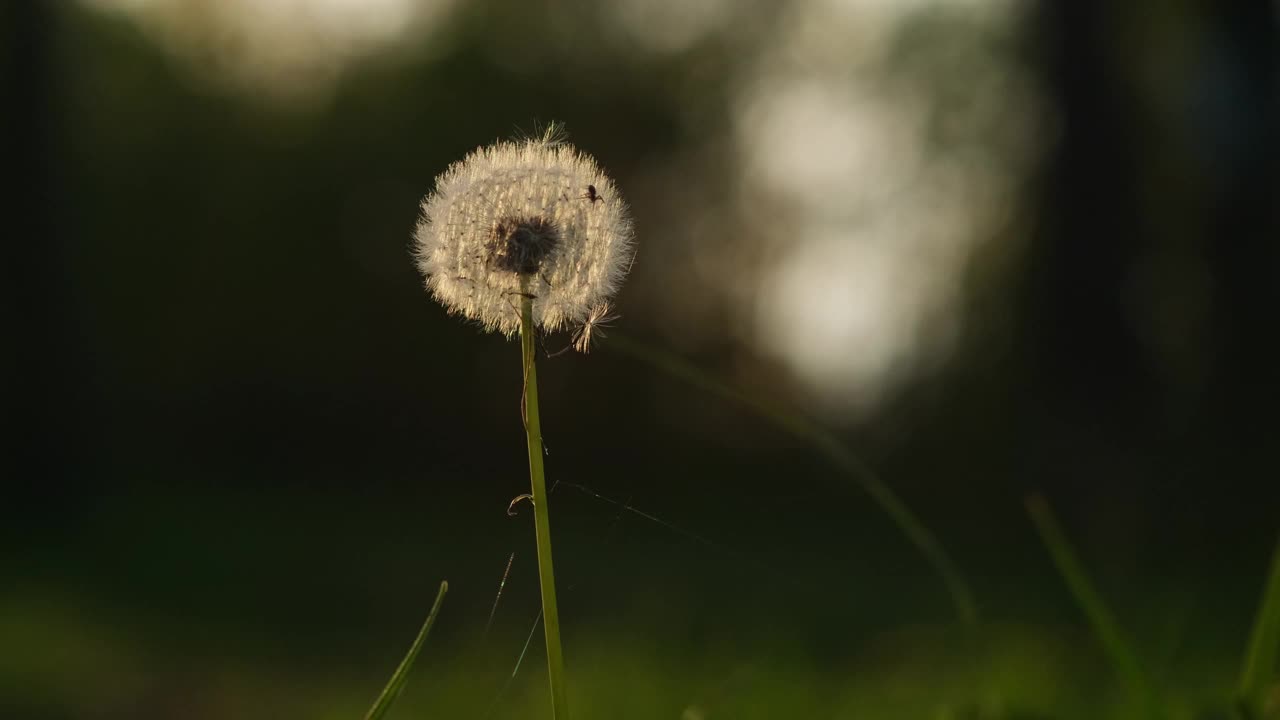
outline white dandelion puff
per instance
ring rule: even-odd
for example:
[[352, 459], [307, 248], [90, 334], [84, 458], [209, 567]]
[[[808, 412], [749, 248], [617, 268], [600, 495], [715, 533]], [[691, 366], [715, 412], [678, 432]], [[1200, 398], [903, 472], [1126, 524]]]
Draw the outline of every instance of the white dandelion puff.
[[512, 337], [520, 328], [519, 298], [531, 299], [533, 322], [547, 332], [588, 324], [596, 308], [606, 307], [628, 271], [632, 257], [632, 229], [628, 209], [613, 183], [590, 157], [563, 142], [560, 129], [554, 126], [538, 138], [496, 144], [474, 151], [438, 176], [434, 191], [423, 200], [414, 243], [414, 256], [431, 294], [450, 311]]
[[591, 309], [586, 318], [575, 332], [573, 346], [577, 350], [584, 354], [589, 353], [590, 344], [595, 336], [605, 337], [603, 329], [620, 316], [611, 313], [611, 303], [605, 302]]

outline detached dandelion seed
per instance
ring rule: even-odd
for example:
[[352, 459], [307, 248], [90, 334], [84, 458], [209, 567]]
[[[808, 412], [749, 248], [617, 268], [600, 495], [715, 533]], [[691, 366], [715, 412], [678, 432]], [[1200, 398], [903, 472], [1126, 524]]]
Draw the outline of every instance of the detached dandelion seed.
[[449, 311], [509, 337], [520, 332], [524, 378], [522, 412], [526, 434], [537, 545], [553, 717], [562, 720], [568, 717], [563, 654], [561, 647], [537, 388], [534, 335], [539, 327], [546, 333], [575, 328], [574, 347], [585, 353], [602, 326], [610, 320], [610, 302], [628, 271], [632, 258], [632, 230], [628, 210], [616, 188], [591, 157], [562, 142], [559, 129], [554, 126], [540, 137], [496, 144], [476, 150], [438, 176], [434, 191], [424, 199], [415, 235], [414, 255], [428, 290]]
[[589, 353], [590, 345], [594, 337], [604, 337], [603, 328], [607, 327], [619, 317], [611, 312], [611, 305], [607, 301], [591, 310], [586, 318], [575, 333], [573, 347], [583, 354]]

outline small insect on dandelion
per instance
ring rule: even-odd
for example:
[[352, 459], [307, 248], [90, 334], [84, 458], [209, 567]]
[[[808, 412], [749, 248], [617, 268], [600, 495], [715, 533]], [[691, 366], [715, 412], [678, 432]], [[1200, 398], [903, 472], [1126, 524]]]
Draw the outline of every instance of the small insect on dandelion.
[[539, 137], [516, 141], [504, 141], [476, 150], [437, 177], [435, 188], [423, 201], [412, 250], [429, 290], [449, 311], [512, 337], [520, 328], [519, 298], [531, 298], [533, 323], [546, 332], [589, 326], [594, 311], [612, 299], [627, 272], [632, 255], [632, 229], [628, 209], [614, 185], [591, 157], [562, 142], [555, 128]]

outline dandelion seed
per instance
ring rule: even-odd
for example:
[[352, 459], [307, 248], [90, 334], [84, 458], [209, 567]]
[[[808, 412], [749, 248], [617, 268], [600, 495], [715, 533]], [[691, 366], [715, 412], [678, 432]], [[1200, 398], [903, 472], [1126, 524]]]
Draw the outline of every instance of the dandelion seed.
[[[478, 149], [437, 177], [435, 190], [423, 200], [415, 234], [414, 255], [430, 293], [450, 311], [512, 337], [521, 327], [518, 306], [511, 297], [531, 297], [533, 322], [548, 333], [576, 325], [587, 329], [585, 342], [589, 342], [593, 314], [614, 295], [630, 267], [632, 256], [632, 230], [628, 209], [613, 184], [592, 158], [563, 142], [560, 129], [554, 126], [537, 138], [498, 143]], [[591, 200], [582, 202], [583, 188], [590, 188]]]
[[574, 335], [573, 347], [581, 353], [588, 354], [592, 339], [596, 336], [605, 337], [603, 329], [620, 316], [610, 313], [611, 305], [606, 301], [591, 310]]

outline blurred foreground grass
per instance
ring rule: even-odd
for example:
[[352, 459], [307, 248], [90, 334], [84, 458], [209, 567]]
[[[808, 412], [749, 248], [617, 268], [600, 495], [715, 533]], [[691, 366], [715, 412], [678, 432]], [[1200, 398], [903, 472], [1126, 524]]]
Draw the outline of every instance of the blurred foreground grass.
[[[966, 523], [1025, 524], [1019, 545], [987, 546], [961, 536], [944, 546], [892, 491], [822, 429], [680, 367], [665, 372], [747, 407], [812, 445], [873, 501], [860, 506], [847, 492], [799, 495], [810, 516], [792, 511], [791, 525], [771, 527], [780, 497], [715, 492], [735, 485], [736, 476], [706, 477], [704, 468], [671, 466], [669, 481], [695, 480], [711, 492], [711, 503], [687, 507], [674, 524], [571, 480], [554, 496], [559, 516], [570, 697], [579, 718], [1139, 718], [1267, 720], [1271, 718], [1280, 617], [1280, 553], [1273, 560], [1270, 581], [1252, 560], [1213, 564], [1212, 578], [1179, 558], [1160, 558], [1179, 572], [1094, 581], [1089, 558], [1078, 555], [1042, 501], [1031, 502], [1032, 521], [993, 510]], [[0, 589], [0, 718], [360, 718], [383, 685], [443, 577], [454, 587], [390, 717], [549, 718], [542, 634], [532, 628], [538, 605], [528, 524], [498, 511], [509, 498], [501, 483], [469, 483], [468, 472], [442, 466], [435, 477], [376, 483], [371, 491], [313, 478], [193, 477], [177, 483], [157, 468], [69, 507], [54, 526], [36, 526], [3, 549], [10, 582]], [[518, 556], [516, 568], [489, 624], [502, 566]], [[976, 572], [963, 579], [951, 556], [967, 555]], [[439, 503], [432, 489], [445, 482], [456, 488], [448, 503]], [[717, 527], [714, 541], [702, 535], [704, 523]]]
[[[454, 589], [391, 717], [541, 718], [549, 714], [539, 632], [514, 679], [509, 679], [538, 609], [530, 555], [520, 556], [491, 633], [482, 631], [506, 557], [449, 547], [439, 540], [405, 540], [407, 519], [420, 515], [428, 526], [439, 511], [413, 505], [390, 518], [374, 504], [324, 502], [321, 494], [282, 523], [281, 508], [269, 501], [154, 496], [168, 513], [144, 502], [105, 507], [82, 533], [12, 569], [15, 580], [0, 593], [0, 697], [6, 718], [360, 718], [386, 680], [425, 613], [442, 576]], [[831, 592], [813, 594], [748, 568], [729, 573], [715, 557], [690, 559], [688, 545], [675, 547], [688, 567], [669, 563], [669, 583], [624, 552], [593, 556], [565, 522], [566, 558], [566, 650], [575, 715], [582, 718], [1137, 718], [1092, 632], [1059, 582], [1014, 577], [975, 583], [978, 594], [996, 608], [974, 634], [956, 624], [934, 576], [904, 561], [902, 574], [818, 575]], [[1136, 622], [1138, 642], [1171, 718], [1229, 718], [1249, 618], [1220, 614], [1214, 602], [1178, 611], [1183, 589], [1144, 589], [1122, 598], [1120, 619], [1182, 618], [1171, 630], [1151, 632], [1151, 622]], [[712, 577], [711, 587], [688, 588], [687, 572]], [[999, 591], [1021, 581], [1028, 585], [1004, 598]]]
[[[725, 648], [694, 648], [656, 628], [641, 630], [645, 618], [635, 618], [634, 628], [579, 628], [568, 635], [572, 696], [578, 718], [776, 718], [781, 717], [1004, 718], [1129, 717], [1132, 710], [1115, 689], [1086, 632], [1075, 628], [1003, 624], [986, 627], [979, 647], [968, 646], [944, 628], [924, 626], [885, 631], [862, 641], [839, 663], [818, 659], [798, 648], [762, 647], [744, 655]], [[343, 657], [341, 648], [287, 662], [249, 655], [214, 657], [190, 647], [185, 655], [125, 624], [100, 625], [66, 607], [55, 609], [42, 601], [38, 607], [5, 606], [3, 616], [8, 649], [2, 675], [8, 717], [37, 718], [271, 718], [288, 717], [347, 720], [361, 716], [392, 665], [392, 652], [376, 663], [362, 653]], [[550, 715], [540, 654], [533, 651], [505, 693], [500, 693], [520, 647], [514, 642], [502, 664], [496, 654], [450, 644], [427, 648], [390, 717], [538, 718]], [[1200, 658], [1184, 667], [1171, 697], [1173, 717], [1227, 717], [1213, 699], [1230, 686], [1235, 664], [1229, 659]]]

